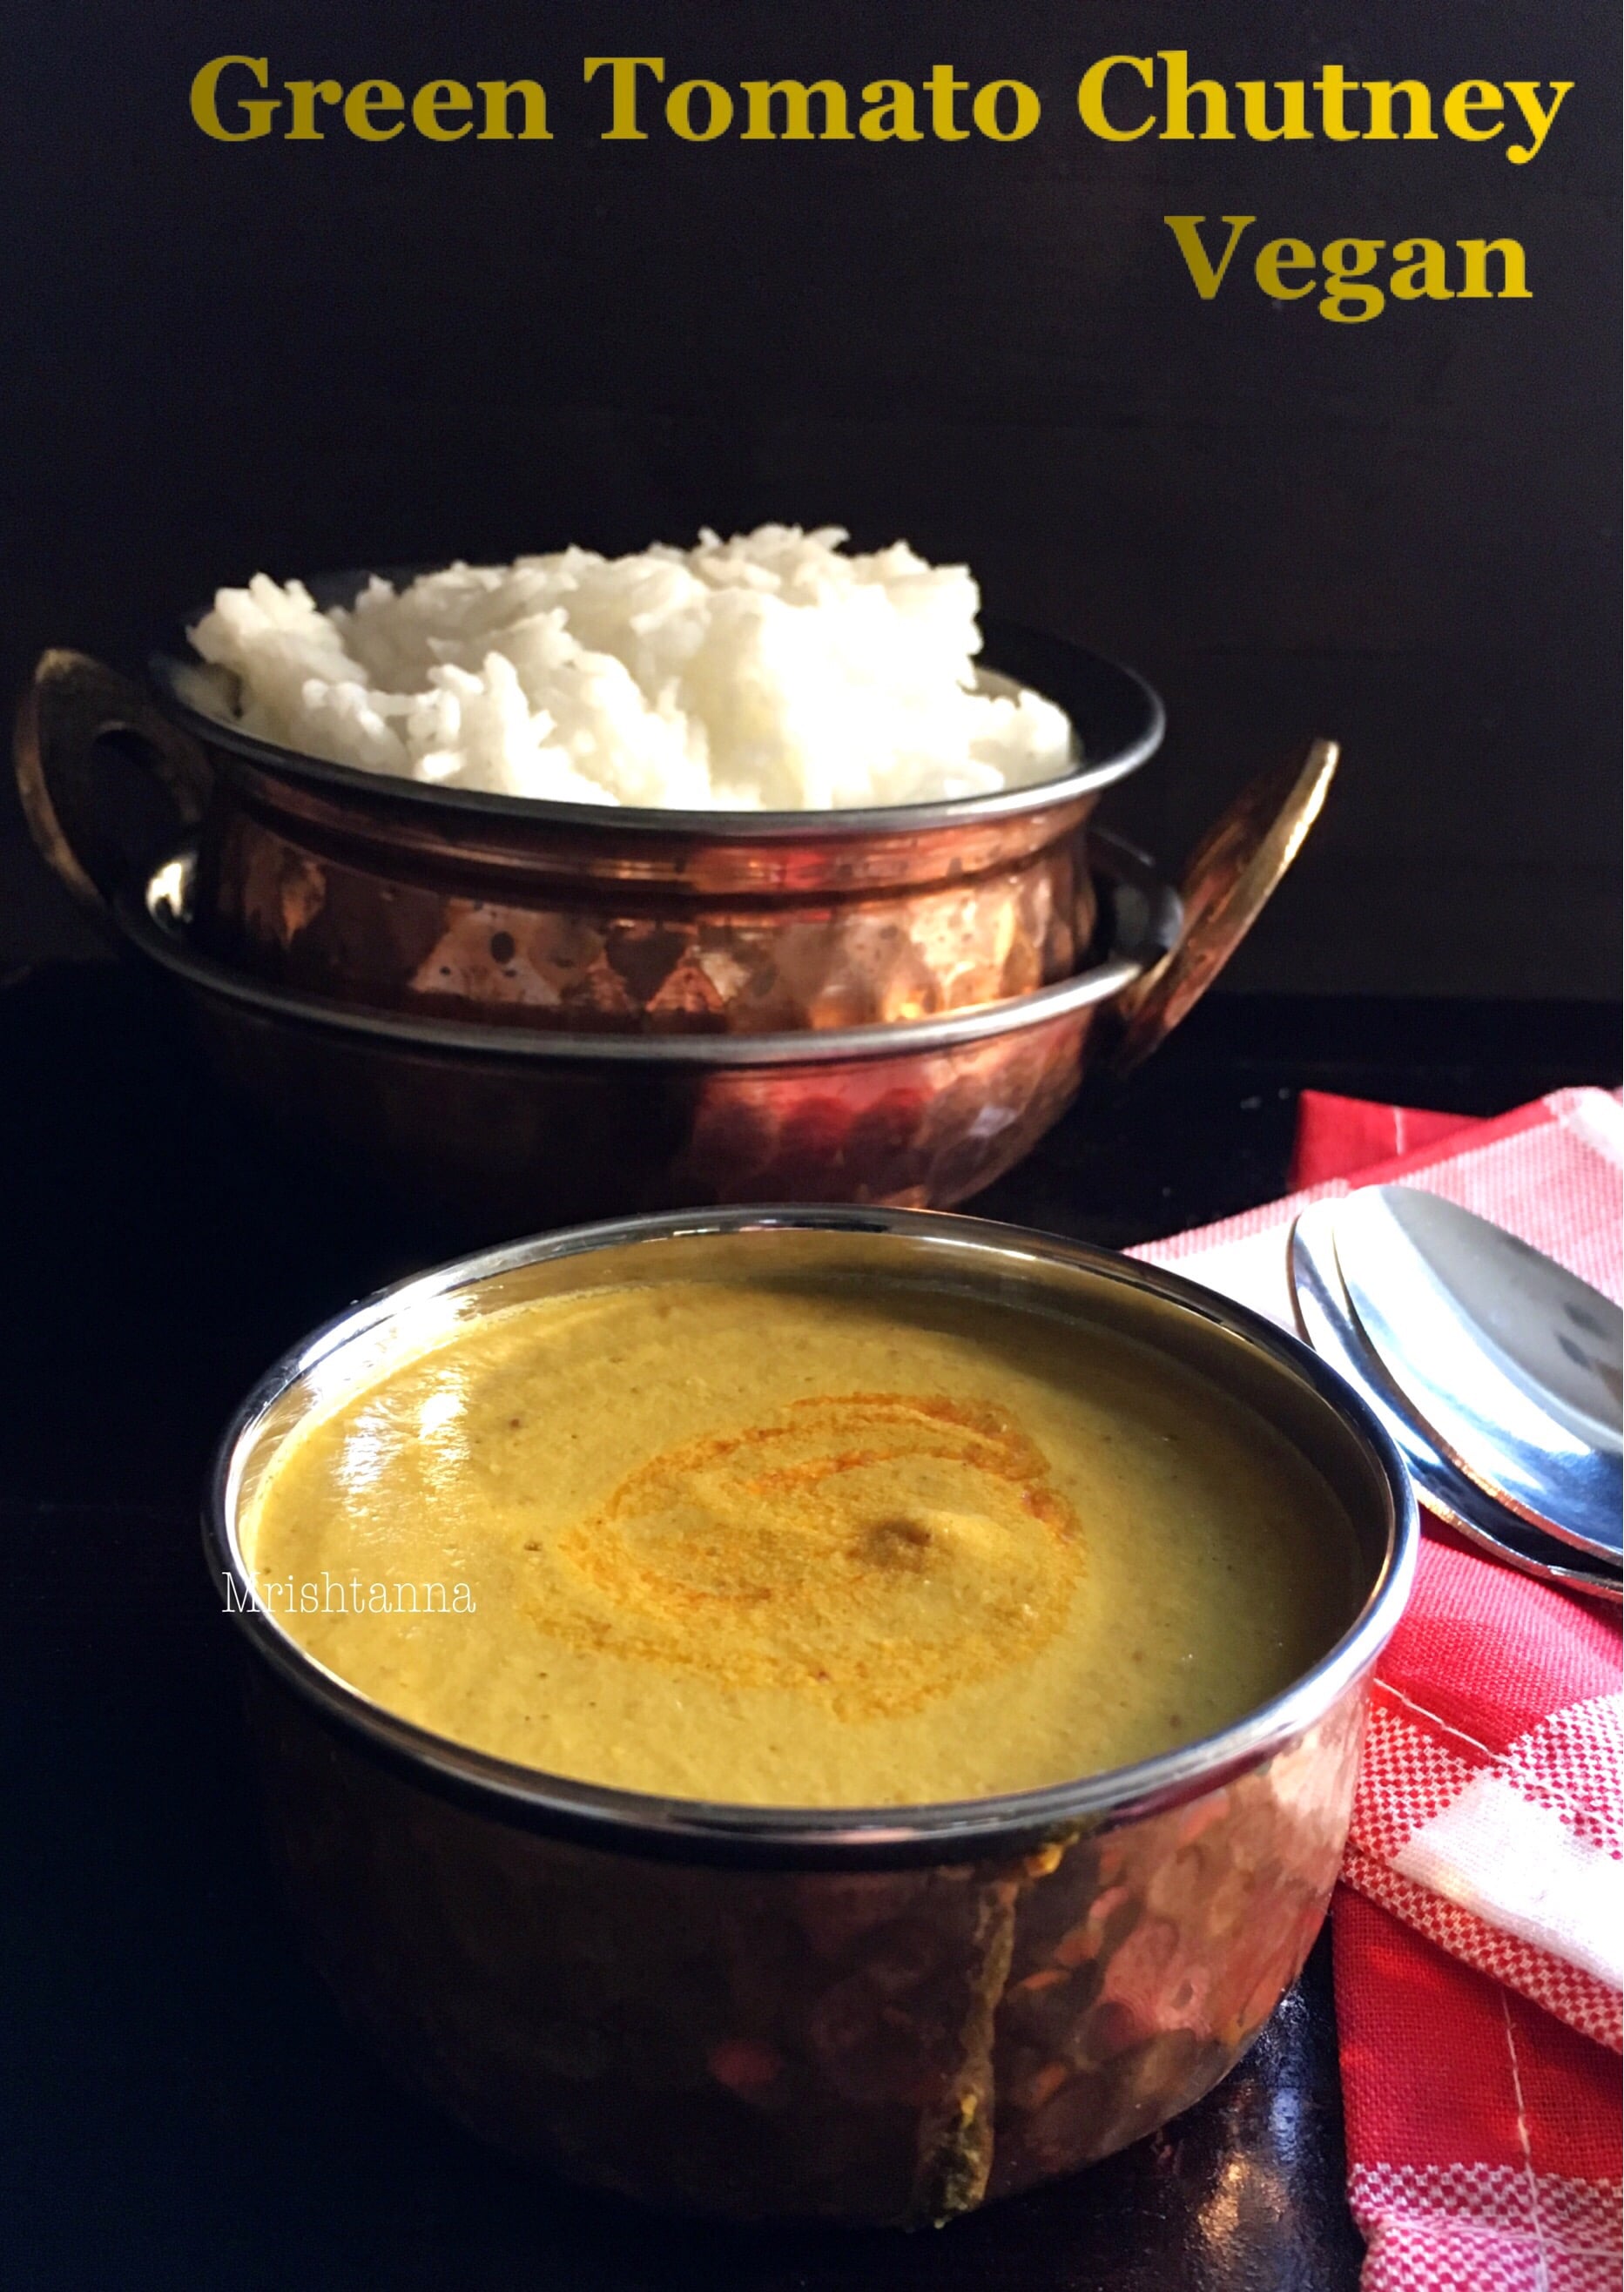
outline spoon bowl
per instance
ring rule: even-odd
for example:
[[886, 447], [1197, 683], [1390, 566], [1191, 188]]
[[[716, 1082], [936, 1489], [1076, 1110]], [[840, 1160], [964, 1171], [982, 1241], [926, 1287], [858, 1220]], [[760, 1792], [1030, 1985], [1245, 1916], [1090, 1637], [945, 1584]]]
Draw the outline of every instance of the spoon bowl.
[[1369, 1347], [1440, 1449], [1507, 1508], [1556, 1539], [1618, 1568], [1624, 1517], [1624, 1460], [1618, 1424], [1620, 1310], [1552, 1261], [1455, 1204], [1396, 1184], [1362, 1189], [1337, 1204], [1334, 1246], [1348, 1300]]
[[1600, 1562], [1593, 1563], [1507, 1509], [1438, 1450], [1416, 1424], [1363, 1341], [1343, 1285], [1336, 1252], [1334, 1227], [1337, 1205], [1324, 1203], [1302, 1211], [1292, 1232], [1289, 1259], [1292, 1290], [1300, 1327], [1311, 1345], [1366, 1400], [1398, 1448], [1418, 1496], [1471, 1541], [1516, 1570], [1612, 1603], [1624, 1602], [1624, 1580]]

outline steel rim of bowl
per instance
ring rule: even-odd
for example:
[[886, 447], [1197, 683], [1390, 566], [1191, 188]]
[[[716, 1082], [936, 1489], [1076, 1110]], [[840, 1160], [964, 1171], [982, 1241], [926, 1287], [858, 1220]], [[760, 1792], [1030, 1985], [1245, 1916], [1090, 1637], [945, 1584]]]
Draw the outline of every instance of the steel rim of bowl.
[[[257, 768], [320, 787], [432, 807], [439, 811], [545, 827], [613, 829], [617, 834], [691, 835], [726, 843], [832, 840], [1002, 820], [1051, 808], [1111, 786], [1136, 769], [1160, 747], [1167, 724], [1160, 698], [1135, 670], [1055, 638], [1077, 659], [1120, 680], [1143, 709], [1142, 726], [1123, 746], [1093, 763], [1079, 755], [1074, 770], [1059, 779], [984, 795], [898, 806], [748, 812], [569, 803], [473, 790], [454, 790], [319, 758], [252, 734], [189, 699], [184, 685], [210, 665], [158, 651], [149, 658], [149, 674], [167, 711], [195, 738], [220, 747]], [[319, 601], [370, 577], [338, 574], [309, 583]], [[989, 666], [1013, 690], [1038, 690]], [[182, 628], [189, 631], [210, 608], [202, 606], [184, 617]], [[441, 569], [383, 569], [386, 578]], [[1074, 754], [1080, 738], [1072, 723]]]
[[853, 1028], [748, 1034], [640, 1034], [526, 1028], [521, 1024], [429, 1019], [340, 1005], [307, 993], [269, 986], [191, 947], [162, 910], [182, 893], [192, 857], [190, 844], [154, 870], [141, 898], [116, 900], [115, 914], [132, 943], [185, 983], [279, 1020], [454, 1053], [535, 1061], [721, 1069], [796, 1068], [942, 1052], [1019, 1033], [1112, 998], [1169, 949], [1182, 924], [1182, 903], [1140, 852], [1119, 840], [1095, 831], [1093, 837], [1119, 884], [1138, 892], [1146, 902], [1142, 940], [1063, 981], [1022, 996], [922, 1020], [872, 1022]]
[[[506, 1820], [626, 1853], [783, 1867], [896, 1868], [975, 1859], [1075, 1831], [1111, 1828], [1209, 1791], [1289, 1745], [1369, 1672], [1404, 1610], [1418, 1562], [1418, 1505], [1396, 1448], [1369, 1407], [1317, 1353], [1262, 1316], [1166, 1271], [1100, 1248], [992, 1222], [934, 1212], [776, 1206], [651, 1215], [529, 1237], [448, 1263], [384, 1289], [339, 1314], [277, 1361], [242, 1402], [217, 1447], [203, 1506], [204, 1550], [229, 1613], [260, 1658], [327, 1721], [409, 1777]], [[1248, 1341], [1316, 1393], [1370, 1451], [1391, 1500], [1386, 1546], [1364, 1603], [1340, 1641], [1285, 1691], [1217, 1734], [1143, 1762], [1025, 1792], [910, 1806], [812, 1810], [678, 1799], [575, 1781], [473, 1749], [386, 1712], [319, 1664], [255, 1604], [235, 1533], [240, 1465], [266, 1412], [322, 1360], [412, 1304], [462, 1290], [528, 1265], [651, 1240], [768, 1230], [831, 1231], [966, 1244], [998, 1258], [1062, 1264], [1160, 1295]]]

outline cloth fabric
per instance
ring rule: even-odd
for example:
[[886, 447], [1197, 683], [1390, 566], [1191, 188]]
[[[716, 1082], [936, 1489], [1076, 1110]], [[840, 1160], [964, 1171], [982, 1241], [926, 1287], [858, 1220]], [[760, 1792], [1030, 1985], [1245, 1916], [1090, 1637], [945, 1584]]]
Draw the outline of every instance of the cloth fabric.
[[[1619, 1612], [1506, 1569], [1426, 1513], [1413, 1601], [1379, 1667], [1350, 1839], [1332, 1919], [1353, 2208], [1367, 2243], [1364, 2292], [1615, 2292], [1620, 2275], [1620, 1996], [1624, 1987], [1624, 1699], [1620, 1698]], [[1493, 1218], [1616, 1299], [1624, 1294], [1624, 1110], [1607, 1093], [1564, 1090], [1490, 1123], [1304, 1094], [1293, 1174], [1300, 1190], [1281, 1202], [1137, 1251], [1292, 1325], [1285, 1245], [1299, 1207], [1360, 1183], [1402, 1179]]]

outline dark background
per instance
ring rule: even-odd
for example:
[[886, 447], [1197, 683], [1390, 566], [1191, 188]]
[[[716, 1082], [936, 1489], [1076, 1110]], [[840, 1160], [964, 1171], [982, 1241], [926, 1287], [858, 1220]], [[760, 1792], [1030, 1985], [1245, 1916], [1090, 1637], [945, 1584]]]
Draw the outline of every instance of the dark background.
[[[1108, 814], [1175, 861], [1244, 778], [1310, 732], [1344, 740], [1344, 779], [1310, 851], [1225, 984], [1300, 992], [1611, 997], [1618, 979], [1614, 12], [1575, 0], [1419, 12], [1395, 1], [1213, 7], [650, 0], [648, 4], [151, 4], [64, 9], [17, 0], [5, 11], [0, 310], [0, 679], [15, 689], [41, 644], [75, 643], [132, 667], [167, 615], [246, 575], [592, 544], [612, 550], [771, 519], [844, 523], [865, 546], [904, 536], [932, 557], [970, 561], [989, 606], [1129, 658], [1163, 690], [1173, 726], [1164, 755]], [[1101, 144], [1077, 120], [1076, 77], [1095, 56], [1172, 45], [1216, 79], [1314, 77], [1322, 62], [1445, 89], [1463, 77], [1576, 82], [1538, 159], [1513, 167], [1498, 142]], [[1042, 94], [1043, 123], [1023, 144], [707, 144], [600, 142], [609, 92], [581, 82], [585, 52], [662, 53], [676, 78], [922, 77], [944, 60], [971, 82], [1020, 76]], [[320, 144], [209, 142], [188, 116], [192, 73], [222, 52], [266, 54], [274, 92], [285, 77], [538, 77], [549, 90], [552, 142], [360, 145], [334, 123]], [[1396, 306], [1354, 327], [1261, 296], [1249, 262], [1266, 237], [1520, 238], [1533, 300]], [[85, 946], [9, 808], [0, 818], [0, 961]], [[1199, 300], [1162, 215], [1258, 216], [1217, 301]]]

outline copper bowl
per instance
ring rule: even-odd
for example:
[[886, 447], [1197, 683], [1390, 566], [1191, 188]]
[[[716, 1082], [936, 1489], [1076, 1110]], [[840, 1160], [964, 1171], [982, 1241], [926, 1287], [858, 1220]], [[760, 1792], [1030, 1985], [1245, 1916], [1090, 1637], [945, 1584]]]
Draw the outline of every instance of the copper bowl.
[[[1081, 825], [1102, 787], [1151, 754], [1161, 734], [1160, 704], [1135, 676], [1052, 640], [1007, 635], [1001, 654], [1070, 706], [1090, 754], [1067, 780], [960, 803], [814, 815], [687, 815], [554, 805], [439, 791], [275, 750], [178, 698], [178, 669], [159, 667], [164, 705], [77, 653], [44, 654], [18, 714], [18, 787], [39, 850], [100, 923], [182, 983], [215, 1068], [283, 1137], [386, 1186], [449, 1247], [573, 1219], [682, 1206], [773, 1199], [950, 1207], [991, 1183], [1064, 1111], [1089, 1064], [1132, 1065], [1180, 1021], [1248, 931], [1318, 814], [1337, 763], [1336, 745], [1320, 739], [1243, 790], [1188, 860], [1176, 895], [1127, 847]], [[118, 800], [158, 781], [164, 818], [132, 823]], [[108, 775], [104, 744], [129, 735], [147, 771]], [[175, 812], [197, 824], [189, 845], [174, 852]]]
[[1299, 846], [1336, 768], [1335, 748], [1321, 741], [1245, 790], [1192, 857], [1177, 894], [1131, 846], [1089, 830], [1076, 856], [1097, 920], [1093, 947], [1071, 978], [1006, 1002], [911, 1021], [762, 1035], [597, 1035], [371, 1012], [269, 985], [206, 953], [192, 928], [193, 854], [183, 850], [109, 911], [123, 940], [178, 982], [215, 1070], [287, 1143], [392, 1192], [444, 1247], [463, 1247], [545, 1224], [673, 1207], [783, 1200], [949, 1207], [988, 1186], [1023, 1156], [1067, 1107], [1091, 1064], [1128, 1066], [1156, 1045], [1219, 971]]
[[[439, 788], [324, 761], [255, 738], [232, 722], [230, 681], [169, 653], [154, 658], [150, 695], [77, 653], [45, 654], [19, 722], [18, 774], [39, 847], [79, 898], [95, 902], [109, 890], [108, 780], [96, 746], [110, 730], [125, 732], [198, 842], [192, 924], [198, 949], [269, 985], [376, 1010], [591, 1033], [767, 1033], [911, 1021], [1022, 995], [1071, 976], [1093, 930], [1089, 881], [1075, 866], [1075, 835], [1103, 790], [1151, 755], [1163, 736], [1161, 704], [1134, 674], [1052, 637], [990, 629], [992, 687], [1036, 686], [1068, 712], [1079, 743], [1071, 771], [1053, 782], [961, 801], [879, 810], [780, 813], [691, 812], [566, 804]], [[311, 585], [321, 603], [347, 602], [367, 577], [349, 574]]]
[[464, 1247], [546, 1224], [679, 1206], [782, 1200], [948, 1207], [988, 1185], [1031, 1148], [1073, 1097], [1103, 1016], [1110, 1028], [1121, 997], [1181, 943], [1182, 902], [1132, 848], [1096, 833], [1083, 862], [1101, 913], [1095, 948], [1071, 979], [995, 1006], [885, 1026], [749, 1036], [589, 1035], [363, 1012], [268, 985], [217, 960], [197, 943], [190, 904], [196, 862], [185, 852], [159, 866], [137, 900], [116, 903], [125, 940], [179, 983], [215, 1071], [289, 1145], [387, 1188], [445, 1247]]
[[[934, 2223], [1108, 2155], [1189, 2107], [1240, 2058], [1298, 1971], [1321, 1921], [1348, 1829], [1371, 1670], [1403, 1607], [1416, 1557], [1416, 1512], [1399, 1457], [1369, 1409], [1311, 1351], [1255, 1315], [1165, 1271], [1087, 1248], [977, 1222], [886, 1212], [764, 1210], [647, 1220], [523, 1242], [424, 1276], [351, 1311], [286, 1357], [250, 1396], [223, 1441], [205, 1513], [207, 1555], [249, 1650], [250, 1702], [278, 1844], [306, 1946], [346, 2012], [410, 2085], [483, 2137], [585, 2182], [662, 2206], [732, 2217]], [[470, 1750], [391, 1716], [320, 1667], [253, 1601], [237, 1537], [244, 1495], [302, 1418], [448, 1322], [552, 1290], [686, 1271], [722, 1252], [749, 1263], [928, 1266], [928, 1278], [1109, 1325], [1199, 1369], [1281, 1430], [1341, 1497], [1360, 1549], [1359, 1610], [1337, 1645], [1284, 1693], [1220, 1734], [1138, 1765], [1049, 1788], [972, 1803], [800, 1812], [663, 1799], [566, 1781]]]

